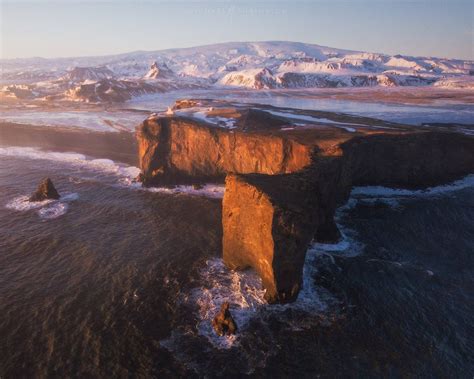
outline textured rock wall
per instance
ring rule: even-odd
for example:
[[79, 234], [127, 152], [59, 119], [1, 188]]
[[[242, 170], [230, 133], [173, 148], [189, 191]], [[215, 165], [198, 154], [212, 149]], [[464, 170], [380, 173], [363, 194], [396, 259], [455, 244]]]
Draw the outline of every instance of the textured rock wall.
[[252, 267], [259, 273], [266, 291], [265, 298], [270, 302], [289, 302], [295, 299], [301, 287], [303, 264], [308, 243], [312, 240], [317, 222], [318, 196], [306, 196], [315, 192], [314, 183], [307, 180], [304, 174], [268, 175], [251, 174], [245, 175], [229, 174], [226, 179], [226, 189], [223, 201], [223, 260], [229, 268], [236, 270]]
[[232, 269], [254, 268], [261, 276], [268, 302], [286, 302], [295, 300], [301, 287], [304, 258], [309, 243], [314, 238], [322, 242], [336, 242], [340, 236], [334, 218], [336, 207], [346, 201], [353, 185], [382, 185], [398, 187], [423, 187], [441, 184], [474, 172], [474, 138], [455, 133], [427, 132], [420, 129], [408, 129], [398, 133], [336, 133], [325, 139], [326, 131], [317, 129], [307, 130], [291, 137], [271, 130], [254, 132], [230, 131], [183, 118], [172, 117], [148, 119], [137, 132], [143, 184], [163, 184], [191, 180], [220, 179], [227, 175], [222, 217], [223, 231], [223, 257], [226, 265]]
[[142, 170], [142, 180], [146, 184], [174, 183], [191, 179], [223, 178], [227, 172], [246, 173], [262, 173], [270, 175], [295, 172], [310, 164], [313, 147], [279, 136], [223, 130], [219, 128], [214, 128], [181, 118], [158, 118], [146, 120], [137, 132], [137, 136], [139, 147], [140, 166]]
[[474, 172], [474, 138], [456, 133], [432, 132], [416, 132], [411, 134], [397, 135], [372, 135], [353, 138], [341, 145], [344, 158], [344, 168], [346, 175], [350, 176], [352, 185], [380, 185], [400, 187], [425, 187], [449, 181]]
[[309, 243], [313, 237], [322, 242], [334, 242], [340, 236], [333, 218], [336, 207], [347, 199], [352, 185], [385, 185], [409, 187], [416, 187], [441, 184], [474, 172], [474, 139], [453, 133], [415, 133], [408, 135], [384, 135], [360, 137], [346, 143], [342, 146], [344, 153], [341, 157], [316, 157], [312, 165], [300, 172], [287, 175], [228, 175], [226, 182], [226, 189], [223, 202], [223, 258], [227, 266], [233, 269], [252, 267], [259, 273], [266, 289], [266, 297], [269, 302], [286, 302], [295, 300], [301, 286], [304, 258]]

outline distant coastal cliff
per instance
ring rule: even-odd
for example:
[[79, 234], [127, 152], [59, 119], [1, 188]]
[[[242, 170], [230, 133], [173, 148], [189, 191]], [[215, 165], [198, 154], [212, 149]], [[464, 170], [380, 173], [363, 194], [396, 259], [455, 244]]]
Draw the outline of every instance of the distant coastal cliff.
[[333, 218], [336, 207], [345, 203], [353, 185], [380, 185], [396, 187], [424, 187], [442, 184], [474, 172], [474, 137], [444, 130], [410, 127], [369, 119], [338, 114], [329, 115], [318, 112], [300, 111], [261, 106], [245, 106], [221, 102], [200, 100], [196, 101], [178, 102], [168, 114], [149, 118], [138, 128], [137, 133], [141, 178], [144, 185], [166, 185], [187, 182], [197, 182], [225, 180], [226, 186], [223, 202], [222, 220], [223, 230], [223, 260], [230, 269], [254, 268], [262, 278], [268, 302], [290, 302], [295, 300], [302, 285], [302, 270], [308, 244], [314, 239], [323, 242], [336, 242], [340, 236]]

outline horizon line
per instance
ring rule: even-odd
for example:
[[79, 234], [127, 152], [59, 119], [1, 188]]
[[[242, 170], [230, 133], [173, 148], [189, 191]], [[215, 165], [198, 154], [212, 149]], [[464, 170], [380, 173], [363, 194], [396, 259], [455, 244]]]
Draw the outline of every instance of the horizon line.
[[392, 54], [380, 52], [360, 50], [348, 48], [334, 47], [319, 44], [311, 42], [303, 42], [291, 40], [264, 40], [242, 41], [231, 40], [231, 41], [211, 43], [210, 44], [196, 45], [180, 47], [173, 47], [155, 50], [142, 50], [144, 49], [127, 51], [116, 53], [107, 53], [95, 55], [60, 56], [49, 57], [41, 56], [18, 57], [8, 58], [0, 58], [0, 61], [29, 60], [35, 59], [52, 60], [83, 59], [81, 58], [103, 58], [130, 54], [139, 53], [156, 53], [174, 50], [183, 50], [197, 48], [209, 47], [218, 45], [233, 44], [258, 43], [290, 43], [315, 46], [325, 48], [345, 51], [357, 53], [366, 53], [379, 54], [389, 56], [401, 56], [419, 58], [433, 58], [454, 60], [458, 60], [468, 62], [474, 62], [474, 60], [454, 57], [450, 57], [415, 55], [401, 54], [403, 53]]

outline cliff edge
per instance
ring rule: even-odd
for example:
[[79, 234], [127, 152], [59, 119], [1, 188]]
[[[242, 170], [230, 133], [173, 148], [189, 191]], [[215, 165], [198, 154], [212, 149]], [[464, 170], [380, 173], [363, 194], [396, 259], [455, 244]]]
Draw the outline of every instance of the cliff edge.
[[223, 260], [230, 269], [254, 268], [261, 276], [268, 302], [289, 302], [295, 300], [301, 287], [303, 265], [308, 244], [314, 239], [323, 242], [336, 242], [340, 235], [333, 218], [336, 207], [347, 201], [352, 185], [377, 185], [418, 188], [442, 184], [474, 172], [474, 137], [445, 129], [413, 127], [360, 117], [325, 112], [307, 111], [258, 105], [246, 105], [210, 100], [186, 100], [177, 102], [169, 114], [152, 117], [144, 121], [137, 131], [142, 182], [146, 185], [176, 184], [182, 182], [223, 181], [225, 177], [226, 188], [223, 201]]

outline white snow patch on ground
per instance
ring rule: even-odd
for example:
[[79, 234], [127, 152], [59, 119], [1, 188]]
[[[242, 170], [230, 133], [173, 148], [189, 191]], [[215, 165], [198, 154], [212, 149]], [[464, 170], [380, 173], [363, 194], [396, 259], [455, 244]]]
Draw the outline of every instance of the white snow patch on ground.
[[[310, 123], [315, 123], [330, 124], [335, 127], [344, 129], [349, 132], [356, 132], [356, 129], [351, 126], [362, 126], [367, 127], [367, 125], [362, 124], [358, 124], [339, 122], [327, 119], [328, 118], [320, 118], [312, 116], [306, 115], [296, 114], [288, 112], [282, 112], [270, 110], [263, 110], [266, 112], [274, 115], [291, 119], [306, 121]], [[303, 125], [302, 123], [298, 125]]]
[[210, 115], [209, 116], [209, 112], [213, 109], [206, 107], [192, 107], [179, 110], [175, 110], [174, 114], [179, 116], [180, 115], [195, 118], [199, 120], [203, 121], [212, 125], [227, 129], [232, 129], [236, 128], [236, 118]]

